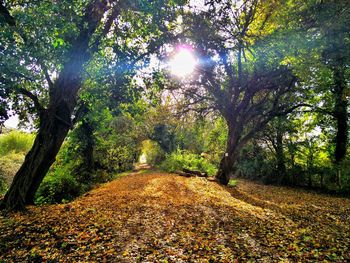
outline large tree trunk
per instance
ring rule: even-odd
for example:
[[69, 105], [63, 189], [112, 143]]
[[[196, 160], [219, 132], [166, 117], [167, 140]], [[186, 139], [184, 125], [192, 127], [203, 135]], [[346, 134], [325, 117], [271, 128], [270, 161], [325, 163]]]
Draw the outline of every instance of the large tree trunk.
[[233, 177], [234, 173], [234, 165], [236, 161], [236, 158], [232, 158], [233, 156], [230, 159], [230, 156], [226, 154], [225, 154], [220, 163], [218, 172], [216, 176], [216, 178], [221, 184], [226, 185], [228, 184], [230, 179]]
[[[6, 194], [2, 203], [2, 208], [9, 210], [18, 210], [22, 209], [29, 204], [33, 204], [34, 200], [34, 195], [47, 172], [54, 161], [59, 150], [71, 126], [71, 116], [76, 103], [77, 92], [81, 84], [80, 75], [80, 70], [76, 68], [77, 71], [72, 71], [71, 65], [68, 64], [63, 72], [57, 81], [50, 105], [41, 118], [41, 123], [36, 138], [32, 147], [26, 156], [24, 162], [19, 170], [16, 174], [10, 188]], [[81, 68], [85, 60], [80, 63]], [[73, 66], [77, 66], [76, 62]]]
[[47, 172], [54, 161], [57, 154], [70, 127], [53, 117], [51, 116], [44, 119], [32, 148], [26, 156], [24, 163], [16, 174], [10, 188], [6, 194], [2, 205], [9, 210], [16, 210], [23, 209], [25, 205], [33, 204], [35, 193]]
[[343, 66], [336, 66], [334, 69], [334, 86], [335, 106], [334, 110], [336, 122], [336, 127], [335, 150], [334, 154], [336, 169], [336, 176], [335, 180], [337, 185], [340, 190], [341, 188], [341, 172], [340, 165], [346, 155], [347, 148], [348, 134], [348, 114], [347, 109], [348, 103], [346, 97], [346, 86], [345, 71]]
[[221, 184], [226, 185], [228, 184], [230, 179], [234, 176], [235, 170], [235, 164], [237, 160], [239, 151], [238, 151], [240, 129], [236, 126], [234, 124], [228, 123], [228, 139], [226, 149], [226, 151], [220, 163], [218, 173], [216, 174], [216, 178]]
[[335, 141], [335, 151], [334, 156], [336, 165], [339, 165], [344, 158], [346, 154], [348, 137], [348, 115], [347, 108], [348, 104], [345, 92], [346, 90], [346, 84], [344, 68], [342, 67], [336, 67], [334, 70], [334, 85], [335, 105], [335, 109], [336, 129], [337, 129]]

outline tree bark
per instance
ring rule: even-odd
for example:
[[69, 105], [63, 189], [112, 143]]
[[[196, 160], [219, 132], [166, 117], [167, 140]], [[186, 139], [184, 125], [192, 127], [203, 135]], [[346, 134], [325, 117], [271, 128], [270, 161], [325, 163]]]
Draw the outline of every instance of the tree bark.
[[238, 150], [240, 135], [242, 129], [237, 125], [228, 122], [228, 139], [227, 144], [226, 151], [220, 163], [218, 172], [216, 176], [216, 178], [221, 184], [226, 185], [228, 184], [230, 179], [234, 176], [235, 168], [235, 164], [237, 160], [238, 156]]
[[33, 204], [35, 193], [44, 177], [52, 164], [55, 160], [55, 158], [68, 132], [69, 128], [67, 125], [49, 115], [43, 122], [40, 128], [32, 148], [26, 156], [24, 163], [16, 174], [10, 188], [6, 194], [2, 204], [7, 210], [18, 210], [23, 209], [26, 205]]
[[334, 116], [336, 123], [336, 133], [335, 142], [334, 161], [336, 171], [335, 180], [339, 190], [341, 188], [341, 168], [340, 166], [346, 155], [347, 150], [348, 134], [348, 102], [346, 96], [346, 92], [347, 86], [345, 74], [345, 67], [342, 59], [337, 57], [335, 65], [333, 67], [333, 77], [334, 85], [333, 92], [335, 101], [334, 108]]
[[348, 104], [345, 93], [346, 89], [346, 84], [344, 68], [342, 67], [335, 67], [334, 72], [334, 88], [335, 104], [335, 108], [334, 113], [335, 111], [336, 126], [335, 151], [334, 156], [336, 165], [339, 165], [344, 158], [346, 154], [348, 137], [348, 117], [347, 108]]
[[218, 172], [216, 176], [216, 178], [221, 184], [226, 185], [227, 185], [234, 174], [234, 166], [237, 158], [236, 157], [232, 155], [227, 155], [229, 156], [224, 156], [221, 161], [220, 164]]

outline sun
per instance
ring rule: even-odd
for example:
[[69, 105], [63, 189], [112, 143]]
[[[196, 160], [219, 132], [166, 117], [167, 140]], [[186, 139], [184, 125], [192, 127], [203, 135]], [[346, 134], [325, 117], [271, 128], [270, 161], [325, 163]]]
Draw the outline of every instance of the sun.
[[197, 62], [197, 61], [192, 51], [189, 47], [178, 47], [176, 53], [169, 63], [171, 73], [177, 76], [182, 78], [187, 76], [191, 74], [194, 70], [196, 66]]

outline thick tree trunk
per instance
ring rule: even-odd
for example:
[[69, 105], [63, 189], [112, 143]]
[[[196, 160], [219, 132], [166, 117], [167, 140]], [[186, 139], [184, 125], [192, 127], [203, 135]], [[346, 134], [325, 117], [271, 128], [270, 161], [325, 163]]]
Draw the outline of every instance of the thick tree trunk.
[[226, 185], [228, 184], [230, 179], [234, 176], [235, 170], [235, 164], [237, 160], [238, 156], [238, 149], [240, 129], [234, 125], [229, 123], [228, 126], [229, 129], [228, 134], [228, 139], [227, 144], [226, 151], [220, 163], [218, 172], [216, 176], [216, 178], [221, 184]]
[[334, 73], [334, 89], [335, 105], [334, 109], [336, 124], [336, 129], [335, 148], [334, 157], [336, 169], [336, 174], [335, 181], [339, 189], [341, 189], [341, 177], [340, 164], [344, 159], [346, 155], [347, 150], [348, 134], [348, 114], [347, 110], [348, 106], [348, 102], [346, 96], [346, 90], [347, 86], [345, 76], [345, 71], [343, 66], [336, 66], [333, 71]]
[[[89, 43], [107, 9], [107, 1], [91, 1], [89, 5], [85, 8], [85, 13], [82, 19], [81, 24], [77, 26], [80, 30], [79, 34], [71, 46], [70, 52], [67, 55], [68, 60], [64, 64], [57, 80], [50, 88], [50, 99], [49, 104], [46, 110], [40, 109], [40, 127], [32, 148], [27, 155], [24, 162], [19, 170], [16, 174], [12, 183], [1, 204], [1, 208], [9, 210], [18, 210], [23, 209], [25, 205], [33, 203], [35, 193], [47, 172], [54, 161], [59, 150], [68, 132], [72, 125], [71, 117], [76, 105], [77, 95], [82, 83], [82, 73], [84, 68], [84, 64], [91, 58], [90, 50], [96, 48], [99, 42], [97, 37], [93, 46], [89, 48]], [[104, 35], [109, 31], [108, 27], [103, 30]]]
[[335, 105], [335, 109], [336, 129], [337, 129], [335, 141], [335, 152], [334, 154], [335, 162], [338, 166], [344, 158], [346, 154], [348, 137], [348, 116], [347, 109], [348, 103], [345, 92], [346, 90], [346, 86], [345, 73], [343, 67], [336, 67], [334, 70], [334, 85]]
[[57, 119], [52, 117], [47, 117], [43, 122], [40, 128], [32, 148], [26, 156], [24, 163], [16, 174], [10, 188], [6, 194], [3, 203], [4, 208], [11, 210], [18, 210], [23, 209], [25, 205], [33, 204], [35, 193], [47, 172], [54, 161], [57, 154], [68, 132], [69, 128], [68, 126]]
[[221, 184], [226, 185], [228, 184], [230, 179], [233, 177], [234, 173], [234, 165], [236, 161], [236, 158], [233, 159], [232, 157], [228, 156], [225, 155], [221, 160], [218, 172], [216, 176], [216, 178]]

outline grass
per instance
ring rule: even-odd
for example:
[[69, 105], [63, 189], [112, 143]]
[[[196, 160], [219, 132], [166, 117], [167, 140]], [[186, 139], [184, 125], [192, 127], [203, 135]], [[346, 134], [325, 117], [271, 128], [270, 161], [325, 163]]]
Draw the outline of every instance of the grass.
[[29, 151], [33, 143], [34, 139], [34, 134], [27, 133], [19, 131], [12, 131], [6, 134], [2, 134], [0, 137], [0, 156], [5, 156], [11, 153], [20, 153], [24, 154]]
[[28, 152], [32, 145], [34, 140], [34, 134], [31, 134], [19, 131], [14, 130], [7, 133], [0, 135], [0, 194], [4, 194], [8, 188], [14, 177], [16, 173], [22, 164], [26, 153]]
[[0, 194], [4, 194], [8, 188], [13, 179], [13, 178], [18, 170], [22, 164], [24, 159], [24, 154], [22, 153], [17, 153], [11, 152], [13, 153], [10, 153], [5, 156], [0, 156], [0, 182], [1, 180], [0, 187]]

